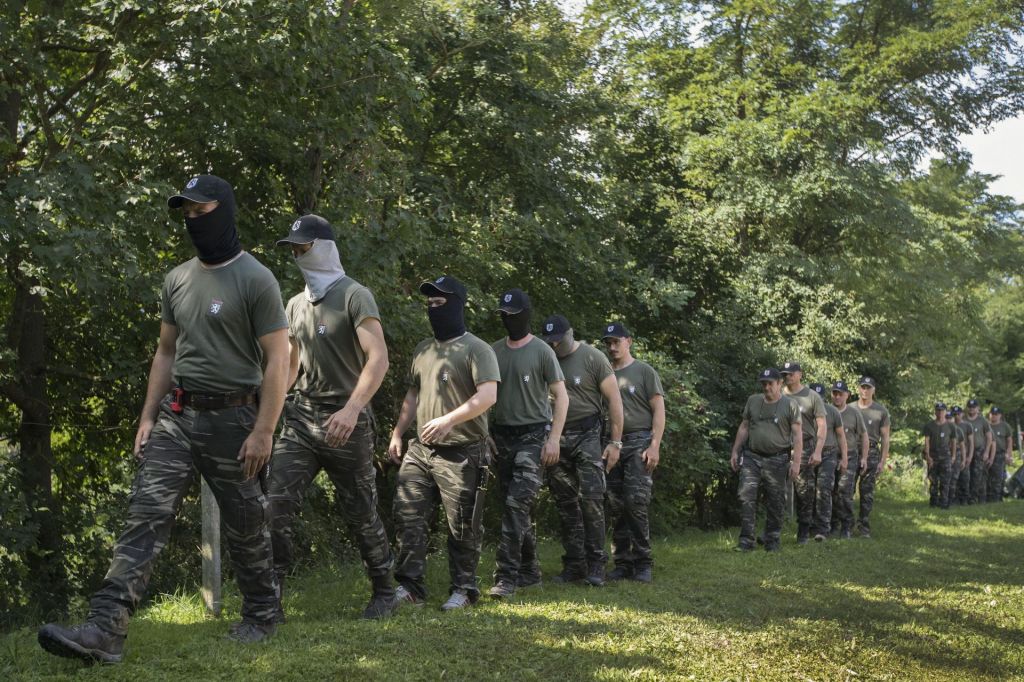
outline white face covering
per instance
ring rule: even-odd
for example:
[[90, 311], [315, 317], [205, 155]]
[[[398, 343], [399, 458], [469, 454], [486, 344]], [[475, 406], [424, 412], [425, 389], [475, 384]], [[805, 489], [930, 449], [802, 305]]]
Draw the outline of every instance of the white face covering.
[[335, 242], [328, 239], [315, 239], [310, 249], [305, 253], [294, 258], [299, 267], [306, 282], [306, 296], [310, 302], [315, 303], [323, 298], [333, 285], [345, 277], [345, 272], [341, 264], [338, 250]]

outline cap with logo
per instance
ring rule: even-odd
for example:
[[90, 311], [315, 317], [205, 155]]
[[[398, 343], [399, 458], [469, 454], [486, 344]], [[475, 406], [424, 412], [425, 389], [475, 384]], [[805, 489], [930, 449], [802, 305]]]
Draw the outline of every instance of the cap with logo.
[[517, 314], [531, 307], [531, 303], [527, 294], [518, 288], [513, 288], [503, 293], [499, 298], [497, 310], [509, 314]]
[[954, 405], [952, 408], [952, 412], [955, 414], [962, 414], [963, 410], [962, 406]]
[[199, 175], [191, 178], [186, 184], [184, 189], [179, 193], [168, 198], [167, 204], [171, 208], [180, 208], [186, 200], [201, 203], [222, 202], [229, 198], [233, 198], [233, 191], [231, 185], [220, 177], [213, 175]]
[[424, 281], [419, 288], [420, 293], [429, 297], [445, 297], [449, 295], [455, 296], [465, 303], [467, 300], [467, 289], [461, 282], [454, 277], [447, 275], [443, 275], [432, 281]]
[[620, 322], [611, 322], [606, 326], [602, 335], [602, 339], [615, 338], [631, 338], [631, 334], [627, 328]]
[[945, 412], [947, 408], [946, 404], [945, 403], [940, 401], [941, 402], [936, 402], [934, 408], [935, 411], [941, 411]]
[[976, 399], [974, 399], [973, 398], [968, 400], [967, 405], [968, 408], [974, 407], [978, 407], [980, 402]]
[[814, 391], [820, 395], [824, 395], [825, 388], [823, 384], [819, 383], [809, 383], [809, 388]]
[[990, 409], [989, 413], [992, 414], [1002, 414], [1002, 410], [998, 406], [994, 406]]
[[831, 390], [834, 392], [843, 392], [850, 393], [850, 390], [848, 386], [845, 382], [841, 380], [837, 380], [832, 386]]
[[781, 379], [780, 373], [774, 368], [764, 368], [759, 374], [757, 379], [761, 382], [776, 381]]
[[545, 319], [542, 325], [542, 337], [545, 342], [550, 343], [554, 343], [560, 341], [563, 337], [571, 328], [568, 319], [561, 315], [555, 314]]
[[863, 386], [876, 387], [875, 381], [872, 377], [868, 376], [861, 376], [858, 382], [858, 386]]
[[309, 214], [302, 217], [292, 223], [288, 234], [275, 243], [279, 246], [289, 244], [306, 244], [311, 243], [316, 239], [335, 240], [333, 229], [327, 220], [317, 215]]
[[780, 369], [780, 374], [784, 375], [803, 371], [799, 363], [795, 362], [786, 362]]

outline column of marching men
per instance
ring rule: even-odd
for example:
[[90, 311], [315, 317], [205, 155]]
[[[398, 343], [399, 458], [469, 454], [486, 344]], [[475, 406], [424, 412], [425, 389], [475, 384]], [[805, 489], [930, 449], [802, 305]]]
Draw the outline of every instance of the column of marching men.
[[[600, 586], [610, 580], [653, 581], [648, 509], [665, 426], [664, 390], [655, 369], [632, 355], [632, 335], [621, 322], [611, 322], [601, 331], [606, 353], [578, 339], [566, 316], [547, 316], [534, 337], [530, 296], [516, 287], [500, 294], [495, 307], [508, 335], [490, 345], [466, 330], [467, 288], [454, 277], [442, 275], [419, 286], [432, 334], [417, 345], [405, 374], [407, 388], [386, 453], [399, 470], [394, 500], [395, 551], [379, 514], [374, 461], [375, 423], [370, 404], [390, 367], [381, 318], [373, 293], [345, 273], [331, 224], [315, 214], [298, 218], [277, 245], [290, 250], [307, 286], [284, 305], [272, 273], [240, 248], [232, 186], [217, 176], [200, 175], [167, 202], [181, 212], [197, 256], [170, 271], [161, 287], [161, 330], [133, 449], [140, 465], [132, 488], [125, 530], [116, 543], [112, 562], [84, 623], [68, 627], [51, 622], [38, 631], [42, 648], [56, 655], [111, 663], [121, 661], [130, 618], [143, 598], [156, 559], [197, 473], [209, 483], [222, 512], [224, 533], [242, 600], [241, 617], [227, 636], [245, 644], [267, 639], [286, 618], [282, 603], [286, 578], [293, 568], [295, 519], [309, 484], [322, 469], [333, 484], [349, 531], [357, 544], [372, 590], [363, 618], [383, 619], [403, 607], [422, 607], [429, 598], [425, 578], [429, 533], [439, 505], [445, 511], [450, 582], [441, 610], [462, 609], [478, 601], [483, 505], [489, 479], [494, 477], [503, 504], [492, 586], [487, 593], [498, 600], [542, 582], [532, 513], [539, 493], [546, 484], [558, 513], [563, 555], [555, 582]], [[729, 462], [739, 474], [742, 519], [738, 550], [778, 550], [788, 481], [796, 484], [797, 542], [869, 534], [875, 480], [886, 469], [890, 431], [888, 410], [874, 399], [875, 380], [861, 376], [855, 404], [844, 381], [834, 382], [828, 406], [822, 384], [804, 385], [800, 364], [789, 362], [758, 374], [762, 391], [748, 398]], [[933, 504], [985, 500], [1001, 470], [993, 462], [1012, 461], [1012, 443], [996, 407], [990, 424], [978, 415], [977, 401], [971, 400], [964, 420], [957, 409], [949, 422], [943, 405], [936, 405], [936, 421], [925, 429], [925, 453], [933, 479]], [[762, 501], [767, 512], [763, 533], [755, 532], [755, 512]], [[612, 569], [604, 545], [610, 528]], [[854, 517], [854, 490], [860, 490], [859, 513]], [[273, 440], [283, 411], [283, 429]]]

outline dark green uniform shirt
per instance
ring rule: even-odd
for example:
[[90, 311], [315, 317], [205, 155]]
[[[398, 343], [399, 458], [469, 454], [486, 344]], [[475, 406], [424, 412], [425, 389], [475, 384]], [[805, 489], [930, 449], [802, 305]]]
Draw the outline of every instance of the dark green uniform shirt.
[[365, 364], [365, 356], [355, 330], [366, 319], [381, 319], [372, 292], [347, 276], [336, 283], [317, 304], [310, 303], [304, 291], [291, 298], [286, 308], [290, 337], [299, 348], [300, 370], [294, 389], [308, 398], [340, 405], [347, 401], [355, 387]]
[[[960, 432], [960, 436], [959, 440], [963, 443], [965, 450], [968, 446], [967, 440], [969, 436], [973, 436], [973, 428], [968, 424], [961, 417], [961, 421], [959, 423], [954, 420], [954, 424]], [[971, 444], [971, 451], [973, 454], [973, 440]]]
[[838, 450], [839, 446], [836, 430], [843, 428], [843, 423], [842, 416], [834, 405], [826, 403], [824, 406], [826, 411], [826, 437], [824, 447]]
[[795, 393], [789, 393], [784, 389], [783, 394], [795, 402], [801, 414], [803, 420], [802, 427], [802, 436], [804, 441], [815, 440], [817, 436], [817, 429], [816, 418], [826, 416], [825, 404], [820, 395], [805, 385], [801, 390]]
[[186, 390], [209, 393], [231, 392], [259, 386], [262, 382], [262, 351], [258, 339], [267, 334], [287, 327], [279, 286], [272, 273], [245, 251], [226, 265], [205, 268], [196, 257], [173, 269], [164, 279], [161, 297], [161, 321], [178, 328], [172, 375]]
[[974, 453], [983, 452], [987, 441], [986, 434], [991, 433], [992, 429], [990, 423], [980, 413], [973, 421], [964, 415], [962, 424], [967, 426], [972, 430], [974, 438]]
[[558, 359], [566, 384], [569, 400], [567, 423], [578, 421], [600, 413], [602, 409], [602, 394], [600, 388], [601, 381], [614, 373], [609, 360], [601, 351], [581, 341], [577, 350], [566, 356]]
[[880, 445], [881, 435], [881, 429], [890, 425], [890, 417], [887, 409], [880, 403], [873, 401], [868, 407], [862, 407], [857, 403], [852, 406], [860, 410], [864, 418], [869, 438], [869, 446], [876, 446]]
[[771, 455], [791, 450], [792, 446], [791, 434], [792, 426], [800, 422], [800, 413], [797, 404], [784, 394], [775, 403], [767, 403], [763, 394], [754, 394], [748, 398], [743, 413], [743, 418], [748, 424], [748, 448], [756, 454]]
[[[412, 387], [418, 388], [417, 423], [417, 436], [427, 423], [452, 411], [467, 401], [476, 393], [478, 385], [490, 381], [500, 381], [500, 375], [495, 354], [488, 344], [469, 332], [456, 339], [440, 343], [434, 338], [426, 339], [418, 345], [414, 352], [409, 380]], [[456, 425], [439, 445], [462, 445], [481, 441], [488, 437], [488, 419], [486, 411], [474, 419]]]
[[848, 458], [853, 458], [857, 457], [861, 454], [859, 449], [861, 444], [862, 436], [866, 430], [866, 426], [862, 413], [853, 406], [848, 404], [840, 414], [842, 421], [847, 443]]
[[564, 379], [556, 354], [544, 341], [534, 337], [525, 345], [519, 348], [510, 348], [505, 337], [491, 345], [495, 353], [502, 380], [498, 388], [497, 402], [494, 409], [495, 424], [507, 426], [520, 426], [551, 421], [552, 411], [549, 399], [549, 385]]
[[649, 401], [656, 395], [665, 395], [658, 373], [648, 364], [635, 359], [631, 364], [623, 368], [615, 370], [616, 379], [622, 399], [624, 415], [623, 434], [635, 431], [648, 431], [652, 429], [653, 421], [653, 412]]
[[990, 424], [990, 426], [995, 444], [995, 453], [1000, 456], [1005, 456], [1007, 450], [1006, 446], [1007, 440], [1012, 434], [1012, 429], [1004, 420], [997, 424]]
[[932, 458], [944, 457], [951, 457], [951, 448], [956, 439], [956, 430], [955, 425], [947, 421], [940, 424], [934, 421], [930, 421], [922, 430], [923, 435], [929, 438], [929, 453]]

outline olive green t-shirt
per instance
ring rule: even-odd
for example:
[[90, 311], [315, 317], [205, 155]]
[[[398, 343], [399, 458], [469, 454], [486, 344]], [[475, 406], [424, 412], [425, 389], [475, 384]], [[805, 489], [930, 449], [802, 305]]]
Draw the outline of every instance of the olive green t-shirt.
[[801, 390], [795, 393], [789, 393], [784, 389], [784, 395], [795, 402], [803, 418], [802, 429], [802, 436], [804, 441], [813, 440], [817, 438], [817, 427], [816, 418], [826, 416], [825, 404], [820, 395], [805, 385]]
[[356, 332], [359, 325], [367, 319], [381, 319], [372, 292], [351, 278], [346, 276], [329, 289], [325, 296], [314, 305], [303, 291], [291, 298], [286, 307], [290, 336], [299, 349], [300, 372], [294, 387], [299, 393], [311, 399], [340, 405], [347, 401], [355, 387], [365, 364], [365, 357]]
[[980, 414], [973, 420], [965, 416], [962, 423], [971, 429], [973, 433], [974, 448], [975, 454], [985, 448], [987, 441], [986, 434], [991, 433], [992, 429], [990, 423]]
[[997, 424], [990, 424], [990, 428], [992, 433], [995, 444], [995, 448], [996, 454], [1004, 456], [1007, 450], [1006, 446], [1007, 440], [1012, 434], [1012, 429], [1004, 420]]
[[875, 401], [866, 407], [861, 407], [859, 403], [852, 406], [860, 410], [864, 418], [869, 438], [869, 446], [874, 446], [879, 444], [881, 439], [881, 429], [890, 424], [890, 419], [888, 411], [883, 405]]
[[941, 457], [950, 456], [952, 445], [956, 438], [956, 429], [955, 425], [947, 421], [940, 424], [934, 421], [930, 421], [922, 430], [923, 435], [929, 438], [929, 454], [933, 457]]
[[279, 286], [272, 273], [249, 253], [243, 252], [237, 259], [225, 265], [210, 268], [202, 266], [198, 258], [194, 258], [173, 269], [164, 279], [161, 296], [161, 321], [178, 328], [172, 375], [186, 390], [210, 393], [230, 392], [259, 386], [262, 382], [262, 351], [258, 339], [267, 334], [287, 327]]
[[602, 395], [600, 387], [601, 382], [613, 373], [610, 361], [602, 352], [588, 344], [580, 342], [577, 350], [565, 357], [558, 358], [565, 380], [569, 401], [567, 424], [601, 413], [602, 408]]
[[784, 394], [775, 403], [767, 403], [763, 394], [754, 394], [747, 399], [742, 418], [748, 422], [748, 448], [755, 453], [763, 455], [772, 455], [792, 449], [791, 432], [792, 426], [800, 422], [800, 413], [797, 404]]
[[843, 427], [843, 419], [837, 408], [833, 404], [823, 404], [826, 412], [826, 435], [824, 447], [838, 450], [839, 446], [836, 433], [836, 429]]
[[862, 437], [866, 430], [866, 426], [862, 413], [853, 406], [848, 404], [840, 414], [846, 438], [848, 457], [854, 457], [860, 455], [860, 448]]
[[658, 373], [648, 364], [635, 359], [632, 363], [620, 369], [614, 370], [623, 405], [624, 416], [623, 427], [623, 434], [635, 431], [648, 431], [652, 429], [653, 421], [653, 412], [649, 401], [656, 395], [665, 395]]
[[[958, 440], [963, 443], [965, 448], [967, 447], [967, 440], [969, 436], [973, 437], [973, 428], [968, 424], [962, 420], [959, 423], [954, 421], [954, 426], [958, 429], [959, 435]], [[973, 440], [971, 446], [973, 449]]]
[[498, 387], [497, 402], [494, 409], [494, 420], [496, 424], [506, 426], [521, 426], [549, 422], [553, 416], [549, 397], [549, 384], [565, 380], [556, 355], [549, 345], [534, 336], [527, 344], [519, 348], [510, 348], [505, 337], [490, 346], [495, 354], [502, 381]]
[[[471, 333], [467, 333], [457, 339], [441, 342], [431, 338], [423, 341], [415, 348], [409, 378], [410, 385], [418, 389], [417, 422], [417, 436], [427, 423], [452, 411], [467, 401], [476, 393], [478, 385], [490, 381], [500, 381], [500, 375], [495, 354], [489, 345]], [[486, 411], [477, 417], [455, 426], [440, 445], [462, 445], [481, 441], [488, 437], [488, 419]]]

